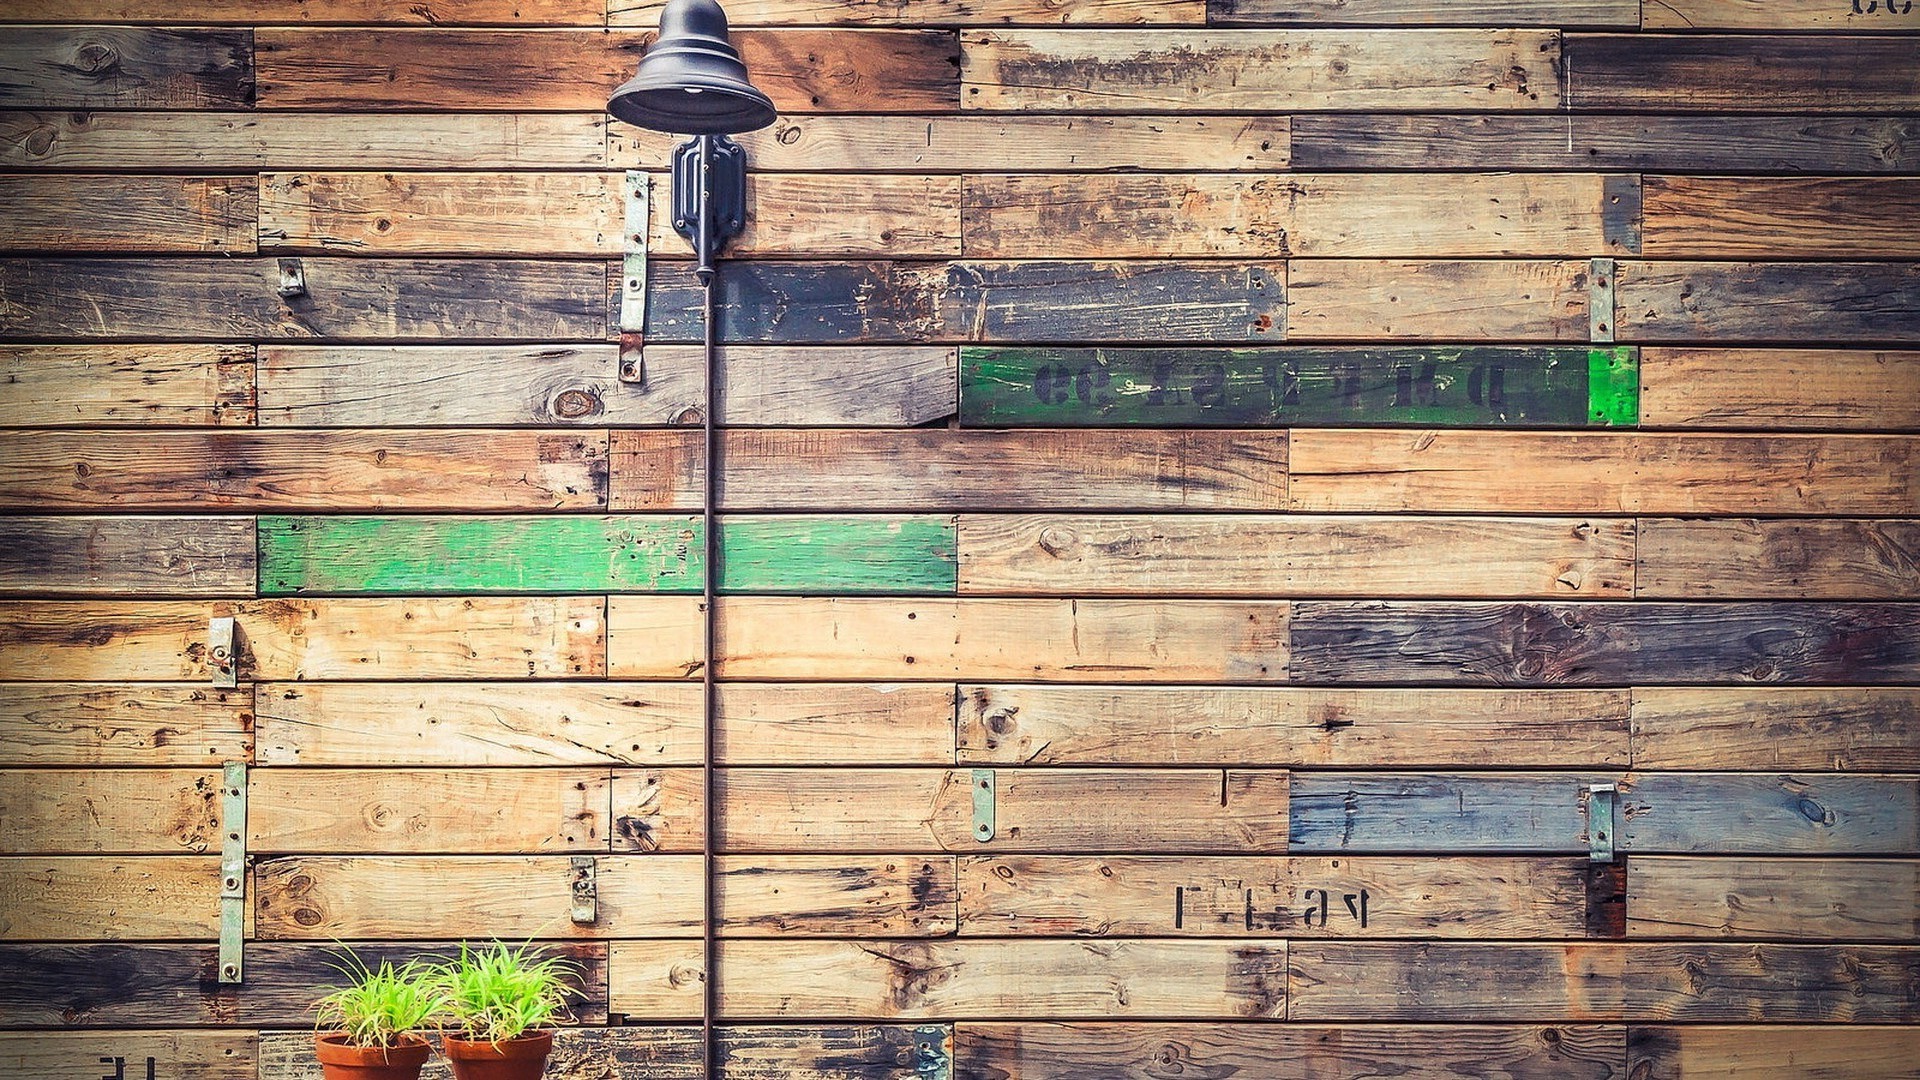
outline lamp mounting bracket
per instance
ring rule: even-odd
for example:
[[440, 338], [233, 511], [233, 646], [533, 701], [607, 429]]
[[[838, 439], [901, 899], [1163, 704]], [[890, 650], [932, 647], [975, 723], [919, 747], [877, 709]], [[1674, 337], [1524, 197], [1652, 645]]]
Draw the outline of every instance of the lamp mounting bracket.
[[674, 230], [693, 246], [699, 262], [696, 272], [703, 283], [712, 277], [714, 260], [727, 241], [743, 231], [747, 211], [746, 188], [746, 154], [744, 148], [726, 135], [699, 135], [676, 148], [672, 164], [672, 219]]

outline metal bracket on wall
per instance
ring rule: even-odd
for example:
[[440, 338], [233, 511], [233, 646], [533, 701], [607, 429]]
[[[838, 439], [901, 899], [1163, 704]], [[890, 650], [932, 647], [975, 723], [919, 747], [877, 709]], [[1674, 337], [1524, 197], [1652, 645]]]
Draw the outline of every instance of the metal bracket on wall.
[[621, 335], [619, 376], [622, 381], [639, 383], [644, 379], [643, 350], [648, 289], [647, 263], [650, 204], [648, 175], [639, 171], [628, 171], [623, 181], [624, 231], [619, 328]]
[[1590, 290], [1590, 342], [1609, 343], [1615, 341], [1615, 260], [1608, 258], [1591, 259], [1589, 280]]
[[291, 300], [309, 294], [302, 260], [297, 258], [282, 258], [277, 260], [279, 279], [277, 293], [283, 299]]
[[1597, 863], [1612, 863], [1616, 857], [1616, 840], [1619, 800], [1619, 793], [1616, 784], [1594, 784], [1589, 787], [1585, 807], [1590, 861]]
[[976, 769], [972, 771], [971, 784], [973, 820], [973, 837], [979, 843], [993, 840], [996, 833], [996, 809], [997, 781], [995, 771], [990, 769]]
[[949, 1046], [952, 1036], [951, 1028], [943, 1025], [929, 1025], [914, 1028], [915, 1050], [914, 1056], [916, 1077], [920, 1080], [951, 1080], [951, 1056]]
[[235, 640], [235, 621], [233, 617], [213, 617], [209, 625], [209, 663], [212, 685], [217, 688], [237, 688], [237, 656]]
[[222, 984], [237, 984], [243, 981], [243, 941], [246, 907], [247, 764], [231, 762], [224, 766], [221, 792], [222, 802], [222, 837], [218, 982]]
[[570, 918], [573, 923], [579, 925], [591, 925], [597, 922], [597, 859], [592, 856], [574, 856], [571, 861], [571, 899]]

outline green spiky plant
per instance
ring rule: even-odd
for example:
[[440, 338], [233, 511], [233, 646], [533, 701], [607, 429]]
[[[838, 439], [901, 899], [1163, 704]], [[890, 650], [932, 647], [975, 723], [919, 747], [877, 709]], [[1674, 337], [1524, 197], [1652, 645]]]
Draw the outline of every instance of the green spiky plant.
[[468, 1041], [500, 1044], [552, 1026], [566, 1017], [565, 1001], [575, 967], [562, 957], [537, 957], [529, 944], [512, 947], [498, 941], [476, 949], [463, 942], [460, 958], [437, 969], [442, 1002], [440, 1015], [445, 1027]]
[[333, 965], [347, 980], [346, 985], [332, 989], [315, 1003], [319, 1025], [344, 1032], [351, 1046], [391, 1048], [405, 1035], [418, 1035], [444, 1008], [444, 994], [435, 970], [413, 959], [396, 968], [391, 961], [382, 961], [377, 969], [368, 966], [358, 955], [347, 949], [340, 963]]

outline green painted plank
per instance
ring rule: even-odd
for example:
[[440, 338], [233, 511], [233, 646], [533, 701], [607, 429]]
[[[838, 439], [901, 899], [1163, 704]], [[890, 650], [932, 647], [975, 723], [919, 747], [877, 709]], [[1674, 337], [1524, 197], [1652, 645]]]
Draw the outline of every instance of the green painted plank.
[[[563, 593], [698, 593], [702, 587], [703, 548], [700, 518], [686, 515], [553, 515], [536, 517], [340, 516], [260, 517], [260, 595]], [[951, 517], [906, 516], [764, 517], [722, 518], [722, 592], [749, 593], [944, 595], [957, 591], [956, 525]]]
[[1631, 375], [1638, 390], [1635, 351], [1629, 348], [1590, 350], [1586, 347], [1422, 347], [1240, 349], [1206, 348], [1152, 349], [969, 347], [961, 349], [961, 419], [976, 426], [1113, 426], [1388, 425], [1526, 427], [1585, 427], [1598, 422], [1599, 403], [1590, 403], [1596, 357], [1605, 358], [1608, 418], [1620, 410], [1618, 385]]
[[1599, 426], [1637, 426], [1639, 402], [1639, 371], [1637, 349], [1616, 347], [1590, 349], [1589, 354], [1589, 421]]

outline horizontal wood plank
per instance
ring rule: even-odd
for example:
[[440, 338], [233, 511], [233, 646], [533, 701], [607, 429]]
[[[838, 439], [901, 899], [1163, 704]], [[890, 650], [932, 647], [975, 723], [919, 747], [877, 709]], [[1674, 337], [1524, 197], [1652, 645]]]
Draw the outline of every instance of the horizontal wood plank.
[[1920, 771], [1920, 689], [1747, 687], [1702, 689], [1645, 687], [1633, 691], [1632, 724], [1633, 759], [1638, 766], [1659, 769], [1727, 769], [1833, 771]]
[[256, 1080], [254, 1031], [125, 1030], [95, 1033], [63, 1032], [0, 1033], [0, 1069], [10, 1074], [52, 1080], [101, 1080], [103, 1059], [111, 1067], [119, 1058], [134, 1064], [137, 1073], [149, 1057], [170, 1076], [185, 1080]]
[[0, 593], [24, 596], [94, 595], [249, 596], [254, 592], [256, 563], [253, 519], [243, 517], [10, 517], [0, 518]]
[[10, 221], [3, 247], [13, 251], [72, 252], [146, 252], [252, 254], [255, 249], [259, 203], [257, 187], [252, 177], [104, 175], [68, 177], [26, 174], [0, 176], [0, 212]]
[[941, 937], [953, 935], [957, 926], [957, 871], [954, 857], [914, 855], [851, 856], [849, 855], [721, 856], [716, 862], [715, 907], [718, 932], [725, 936], [781, 938], [799, 936], [837, 937], [850, 934], [895, 937]]
[[1574, 773], [1532, 774], [1303, 774], [1296, 776], [1292, 793], [1289, 850], [1300, 853], [1403, 852], [1437, 856], [1465, 853], [1588, 852], [1587, 791], [1595, 783], [1611, 782], [1611, 776]]
[[1589, 336], [1589, 263], [1585, 261], [1518, 261], [1414, 262], [1358, 259], [1316, 259], [1290, 261], [1285, 333], [1286, 339], [1315, 340], [1587, 341]]
[[1912, 1062], [1920, 1057], [1920, 1027], [1711, 1026], [1707, 1025], [1664, 1026], [1636, 1025], [1629, 1033], [1629, 1064], [1652, 1080], [1838, 1080], [1896, 1080], [1910, 1073]]
[[[728, 16], [732, 26], [790, 25], [865, 25], [884, 26], [906, 24], [926, 26], [1006, 25], [1050, 25], [1201, 24], [1207, 20], [1206, 0], [959, 0], [930, 0], [912, 7], [870, 4], [861, 0], [806, 0], [800, 4], [783, 0], [737, 0]], [[607, 20], [613, 26], [651, 26], [657, 23], [665, 0], [608, 0]]]
[[1662, 0], [1644, 10], [1642, 25], [1648, 29], [1687, 30], [1767, 30], [1877, 32], [1897, 31], [1911, 33], [1920, 30], [1916, 9], [1868, 2], [1849, 5], [1814, 5], [1779, 7], [1760, 0]]
[[40, 108], [197, 109], [252, 106], [255, 92], [254, 47], [252, 31], [233, 29], [109, 26], [10, 26], [0, 48], [0, 108]]
[[1720, 773], [1688, 774], [1641, 773], [1622, 786], [1619, 845], [1623, 850], [1656, 854], [1835, 855], [1920, 855], [1920, 779], [1872, 775], [1814, 776]]
[[201, 855], [221, 849], [220, 773], [217, 767], [204, 768], [126, 769], [45, 769], [0, 771], [0, 816], [10, 827], [4, 850], [13, 854], [120, 854]]
[[543, 25], [601, 25], [605, 15], [602, 0], [449, 0], [426, 9], [384, 0], [332, 0], [317, 9], [305, 3], [289, 9], [263, 8], [246, 0], [76, 0], [51, 13], [29, 0], [5, 0], [0, 3], [0, 21], [103, 22], [190, 22], [196, 25], [282, 23], [301, 25], [340, 23], [355, 25], [424, 25], [449, 26], [504, 24]]
[[1634, 938], [1775, 939], [1909, 942], [1920, 936], [1920, 865], [1911, 860], [1867, 859], [1803, 859], [1656, 857], [1633, 857], [1628, 882], [1627, 935]]
[[1727, 519], [1704, 521], [1641, 519], [1635, 549], [1635, 595], [1654, 598], [1841, 599], [1909, 599], [1920, 595], [1920, 522], [1904, 520], [1825, 519], [1810, 521]]
[[220, 929], [220, 872], [218, 856], [113, 858], [75, 857], [0, 857], [0, 941], [154, 940], [163, 939], [217, 940]]
[[255, 422], [253, 348], [244, 345], [183, 344], [98, 346], [0, 345], [0, 417], [8, 427], [164, 425], [173, 426], [248, 426]]
[[[1565, 36], [1564, 61], [1573, 73], [1568, 91], [1571, 108], [1604, 111], [1665, 111], [1711, 113], [1858, 112], [1863, 106], [1895, 113], [1920, 106], [1920, 74], [1907, 62], [1913, 43], [1898, 36], [1858, 35], [1572, 34]], [[1848, 56], [1849, 63], [1833, 64], [1834, 55]]]
[[1641, 349], [1641, 422], [1644, 426], [1747, 428], [1763, 430], [1891, 430], [1920, 428], [1920, 355], [1920, 351], [1849, 349], [1752, 349], [1649, 347]]
[[583, 768], [428, 770], [255, 768], [248, 774], [248, 853], [468, 853], [587, 852], [608, 850], [608, 770]]
[[30, 766], [186, 766], [250, 760], [253, 748], [253, 688], [221, 690], [203, 684], [78, 683], [0, 683], [0, 764]]
[[1889, 220], [1908, 220], [1920, 215], [1920, 178], [1792, 178], [1774, 179], [1674, 176], [1648, 176], [1644, 182], [1643, 252], [1650, 258], [1920, 258], [1920, 238], [1886, 226]]
[[1798, 344], [1810, 340], [1901, 343], [1920, 342], [1920, 263], [1835, 263], [1628, 262], [1620, 265], [1616, 285], [1618, 330], [1621, 339], [1649, 342], [1771, 342]]
[[1458, 26], [1639, 27], [1641, 6], [1633, 0], [1578, 0], [1548, 13], [1526, 0], [1208, 0], [1208, 22], [1212, 25], [1277, 26], [1353, 25], [1358, 26]]

